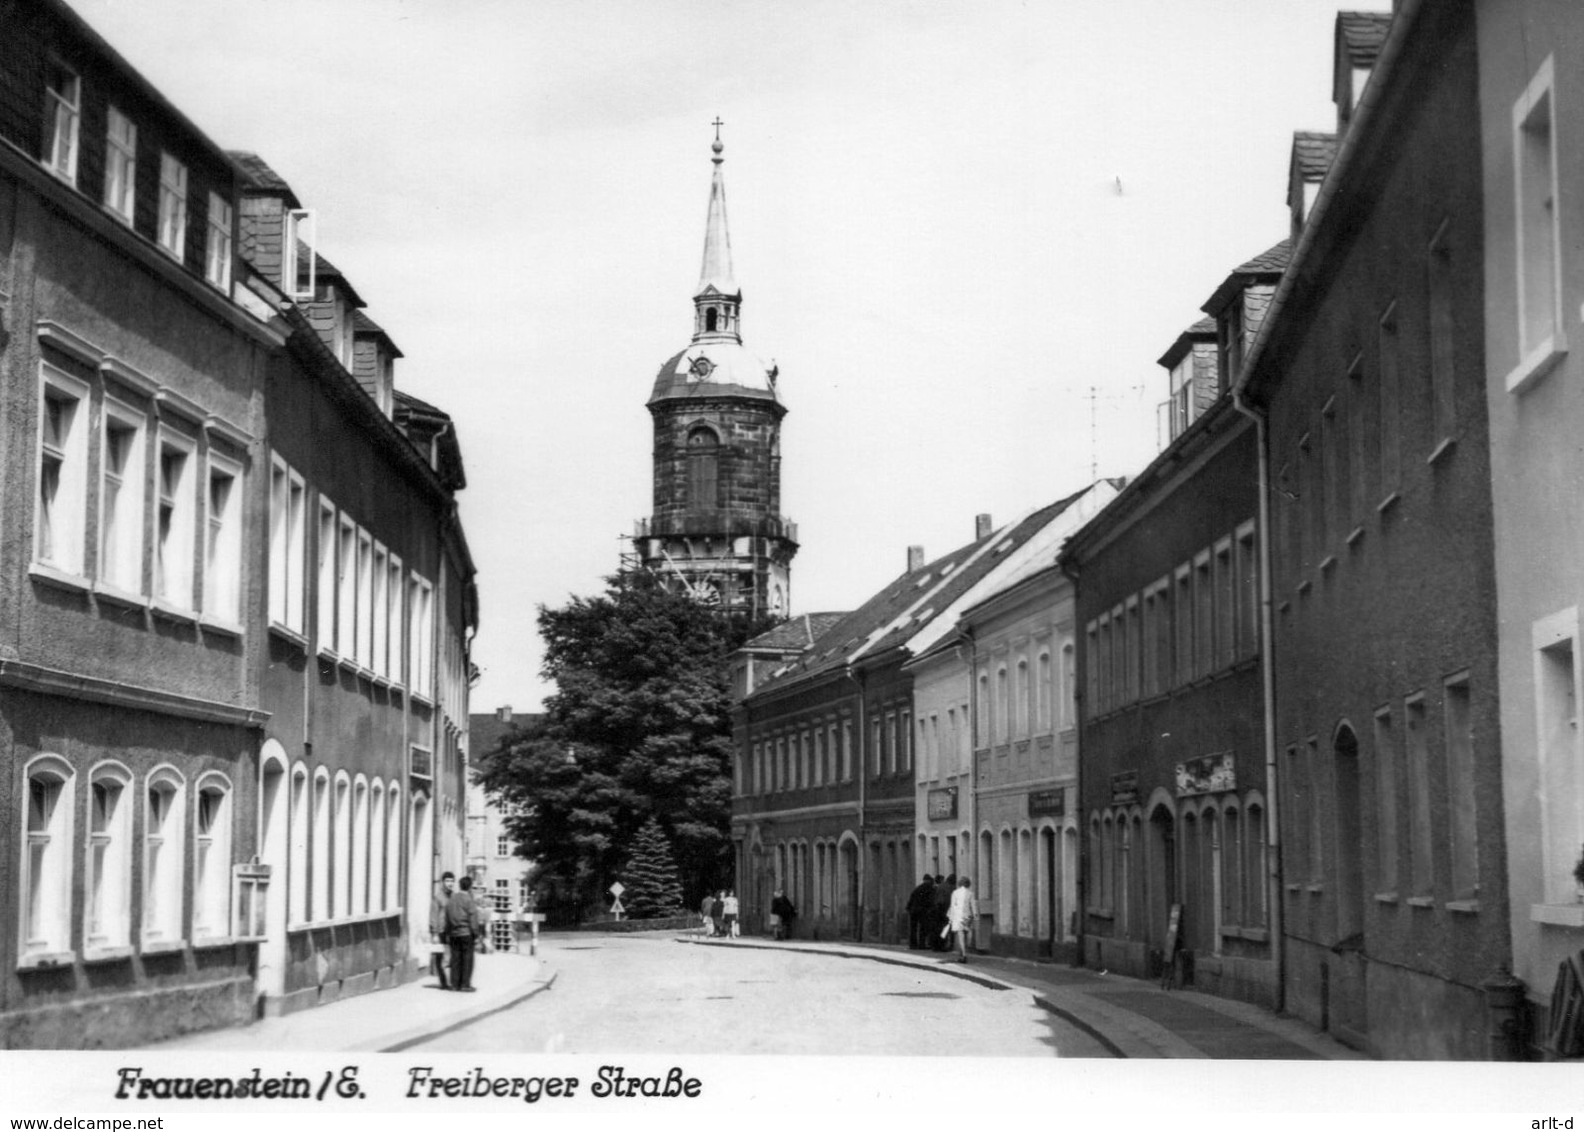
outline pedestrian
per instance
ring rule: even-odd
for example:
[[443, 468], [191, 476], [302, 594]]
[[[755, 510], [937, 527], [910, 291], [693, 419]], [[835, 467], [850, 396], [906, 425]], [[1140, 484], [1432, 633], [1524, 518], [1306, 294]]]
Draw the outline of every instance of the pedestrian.
[[723, 918], [722, 928], [730, 938], [736, 938], [739, 933], [738, 921], [739, 903], [734, 890], [727, 890], [724, 897]]
[[471, 892], [471, 877], [465, 876], [460, 881], [458, 890], [451, 893], [446, 906], [446, 919], [451, 958], [451, 972], [454, 989], [463, 992], [473, 992], [472, 977], [474, 963], [475, 931], [482, 924], [481, 916]]
[[910, 894], [906, 904], [910, 927], [909, 946], [912, 950], [924, 949], [929, 946], [929, 930], [934, 904], [934, 878], [926, 872], [922, 881]]
[[792, 933], [792, 923], [798, 912], [783, 890], [776, 889], [771, 905], [771, 922], [775, 932], [775, 939], [789, 939]]
[[712, 933], [715, 937], [723, 936], [723, 919], [725, 908], [725, 898], [726, 894], [723, 889], [716, 893], [715, 901], [711, 909]]
[[950, 950], [948, 919], [949, 905], [956, 887], [957, 878], [954, 873], [944, 877], [937, 874], [930, 930], [930, 943], [935, 950], [944, 952]]
[[972, 893], [969, 878], [963, 877], [960, 881], [950, 900], [949, 911], [949, 925], [956, 938], [960, 963], [967, 963], [968, 938], [978, 917], [977, 903]]
[[714, 894], [706, 892], [700, 907], [702, 918], [701, 931], [707, 937], [714, 934], [712, 918], [712, 911], [716, 902]]
[[449, 949], [446, 916], [447, 903], [455, 887], [455, 878], [452, 872], [446, 871], [442, 876], [432, 896], [429, 920], [429, 937], [428, 944], [431, 961], [431, 969], [437, 977], [439, 989], [446, 990], [452, 989], [447, 975], [446, 954]]

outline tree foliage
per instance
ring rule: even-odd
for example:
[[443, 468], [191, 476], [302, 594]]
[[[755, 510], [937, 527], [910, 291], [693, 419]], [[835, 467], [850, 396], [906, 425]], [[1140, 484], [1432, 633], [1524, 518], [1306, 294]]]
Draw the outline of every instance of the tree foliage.
[[657, 820], [652, 815], [640, 829], [622, 879], [625, 889], [621, 897], [628, 916], [634, 919], [646, 919], [677, 914], [683, 910], [682, 887], [667, 839]]
[[737, 623], [667, 589], [645, 571], [609, 577], [604, 594], [573, 598], [562, 608], [539, 607], [538, 628], [546, 646], [542, 674], [556, 686], [537, 725], [512, 732], [479, 759], [478, 775], [489, 794], [519, 816], [508, 819], [509, 831], [559, 894], [591, 904], [617, 876], [646, 820], [656, 819], [672, 848], [687, 899], [723, 884], [730, 873], [731, 745], [729, 655], [746, 638], [768, 626]]

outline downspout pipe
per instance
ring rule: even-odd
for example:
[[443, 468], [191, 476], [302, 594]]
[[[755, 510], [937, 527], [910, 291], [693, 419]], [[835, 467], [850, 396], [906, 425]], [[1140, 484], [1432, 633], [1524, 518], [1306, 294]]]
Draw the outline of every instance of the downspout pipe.
[[1274, 1009], [1278, 1014], [1284, 1010], [1286, 977], [1286, 952], [1284, 936], [1283, 877], [1279, 815], [1280, 786], [1276, 731], [1276, 707], [1273, 642], [1274, 633], [1268, 438], [1266, 416], [1245, 403], [1241, 386], [1233, 389], [1234, 408], [1253, 422], [1256, 431], [1258, 500], [1258, 548], [1260, 564], [1260, 634], [1265, 777], [1267, 790], [1266, 819], [1266, 879], [1272, 958], [1275, 968]]
[[968, 679], [970, 694], [970, 758], [968, 770], [968, 806], [969, 850], [967, 856], [975, 890], [981, 889], [979, 871], [975, 866], [978, 850], [978, 800], [979, 790], [977, 754], [980, 737], [978, 733], [979, 708], [977, 682], [977, 644], [970, 627], [959, 627], [959, 635], [968, 647]]
[[[1084, 782], [1085, 758], [1083, 733], [1087, 705], [1083, 690], [1085, 683], [1077, 672], [1073, 676], [1075, 715], [1075, 728], [1078, 739], [1074, 784], [1078, 855], [1077, 874], [1075, 878], [1076, 908], [1071, 910], [1076, 929], [1074, 933], [1076, 954], [1074, 966], [1086, 966], [1087, 896], [1087, 878], [1090, 865], [1088, 828], [1083, 807], [1082, 787]], [[1080, 577], [1078, 566], [1064, 555], [1059, 560], [1060, 569], [1071, 581], [1074, 594], [1073, 614], [1074, 628], [1074, 658], [1080, 656], [1078, 642], [1083, 638], [1077, 605]], [[1091, 660], [1085, 653], [1083, 662], [1086, 667]]]
[[855, 685], [857, 699], [855, 769], [858, 786], [858, 888], [857, 895], [858, 913], [854, 927], [857, 941], [863, 942], [867, 891], [867, 872], [868, 850], [866, 820], [867, 769], [868, 763], [865, 684], [862, 675], [849, 666], [843, 670], [843, 675]]

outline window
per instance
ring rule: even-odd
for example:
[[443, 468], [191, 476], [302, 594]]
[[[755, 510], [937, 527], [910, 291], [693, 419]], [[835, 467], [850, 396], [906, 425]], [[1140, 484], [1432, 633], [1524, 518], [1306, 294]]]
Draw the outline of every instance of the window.
[[1159, 627], [1162, 611], [1158, 584], [1144, 591], [1142, 605], [1142, 648], [1141, 663], [1142, 669], [1141, 692], [1145, 698], [1156, 695], [1160, 690], [1159, 650], [1160, 646]]
[[882, 772], [883, 764], [883, 745], [882, 720], [877, 717], [871, 720], [870, 741], [869, 774], [873, 777], [878, 775]]
[[851, 781], [853, 776], [852, 739], [852, 725], [851, 720], [842, 720], [842, 781]]
[[241, 623], [241, 466], [211, 451], [209, 455], [209, 476], [207, 500], [204, 599], [205, 612], [215, 620], [235, 626]]
[[1062, 668], [1064, 687], [1062, 698], [1062, 712], [1064, 725], [1076, 726], [1077, 718], [1076, 695], [1076, 670], [1075, 645], [1069, 641], [1062, 646]]
[[317, 642], [319, 650], [334, 652], [336, 645], [336, 532], [337, 528], [336, 509], [330, 501], [320, 497], [317, 545], [317, 617], [316, 626]]
[[227, 936], [230, 932], [231, 830], [231, 792], [229, 783], [218, 774], [201, 779], [198, 786], [194, 840], [194, 894], [193, 935], [195, 939]]
[[270, 509], [270, 576], [269, 605], [271, 621], [300, 634], [304, 632], [305, 585], [303, 576], [305, 539], [306, 491], [304, 480], [277, 457], [272, 463]]
[[1099, 619], [1093, 659], [1095, 700], [1094, 705], [1097, 713], [1103, 713], [1109, 710], [1113, 702], [1113, 636], [1110, 613], [1105, 613]]
[[386, 811], [385, 792], [383, 783], [376, 779], [370, 788], [369, 871], [368, 883], [370, 911], [382, 911], [386, 909], [386, 892], [385, 871], [392, 866], [386, 857]]
[[389, 630], [388, 653], [389, 674], [394, 683], [402, 682], [405, 637], [402, 609], [403, 581], [403, 571], [401, 559], [395, 554], [389, 554], [386, 592], [387, 604], [387, 618]]
[[1397, 817], [1400, 805], [1398, 761], [1399, 757], [1390, 709], [1382, 709], [1374, 716], [1374, 746], [1377, 776], [1377, 835], [1378, 886], [1381, 894], [1395, 894], [1399, 881], [1399, 854]]
[[1311, 736], [1306, 743], [1306, 786], [1308, 798], [1307, 818], [1308, 822], [1307, 839], [1309, 880], [1311, 884], [1321, 884], [1324, 878], [1324, 821], [1322, 797], [1324, 791], [1319, 742]]
[[1334, 466], [1331, 447], [1334, 442], [1335, 425], [1334, 414], [1334, 399], [1328, 398], [1320, 413], [1317, 438], [1309, 455], [1311, 460], [1309, 494], [1305, 501], [1312, 532], [1312, 562], [1317, 569], [1327, 556], [1330, 536], [1329, 518], [1332, 503]]
[[374, 656], [373, 640], [374, 636], [373, 569], [373, 543], [368, 533], [360, 529], [358, 533], [357, 552], [357, 636], [356, 654], [359, 664], [366, 668], [372, 668]]
[[1566, 347], [1562, 337], [1558, 274], [1560, 265], [1554, 118], [1552, 99], [1554, 63], [1548, 56], [1513, 109], [1513, 125], [1516, 180], [1516, 234], [1519, 364], [1505, 383], [1510, 392], [1545, 370], [1545, 363]]
[[99, 531], [99, 578], [103, 582], [130, 595], [143, 592], [142, 556], [144, 519], [144, 417], [135, 410], [107, 397], [104, 402], [103, 413]]
[[1119, 623], [1121, 635], [1120, 661], [1122, 668], [1120, 690], [1123, 702], [1133, 702], [1138, 698], [1139, 686], [1141, 642], [1139, 600], [1136, 595], [1127, 600], [1125, 612]]
[[84, 941], [87, 952], [130, 945], [131, 940], [131, 897], [132, 775], [121, 764], [101, 764], [90, 774], [89, 825], [86, 859], [87, 885]]
[[387, 818], [385, 824], [386, 837], [385, 852], [385, 885], [384, 910], [395, 911], [401, 906], [397, 888], [400, 875], [401, 833], [400, 789], [394, 781], [388, 785], [386, 795]]
[[216, 193], [210, 192], [208, 198], [208, 215], [205, 276], [207, 281], [222, 291], [229, 291], [231, 279], [232, 258], [233, 209], [231, 204]]
[[1224, 539], [1215, 547], [1213, 567], [1215, 591], [1214, 603], [1216, 667], [1223, 667], [1237, 660], [1235, 629], [1236, 617], [1236, 585], [1231, 539]]
[[335, 647], [342, 659], [355, 661], [357, 657], [356, 621], [357, 617], [357, 530], [351, 519], [344, 512], [339, 516], [337, 548], [337, 623]]
[[128, 224], [132, 224], [134, 213], [136, 170], [136, 125], [112, 105], [108, 110], [107, 141], [105, 159], [104, 203], [109, 210]]
[[512, 843], [510, 837], [503, 832], [497, 835], [495, 855], [498, 857], [508, 857], [512, 855]]
[[1176, 684], [1186, 683], [1194, 678], [1194, 619], [1192, 567], [1185, 563], [1177, 569], [1174, 604], [1174, 611], [1176, 624], [1174, 636], [1174, 667]]
[[718, 464], [719, 442], [715, 433], [707, 427], [697, 427], [688, 433], [686, 441], [689, 509], [693, 511], [711, 510], [719, 506], [718, 491]]
[[1263, 927], [1266, 920], [1266, 873], [1264, 811], [1258, 804], [1250, 803], [1246, 808], [1244, 839], [1244, 860], [1246, 870], [1244, 927]]
[[1221, 838], [1219, 857], [1222, 904], [1221, 915], [1222, 923], [1236, 925], [1242, 923], [1244, 903], [1243, 894], [1244, 880], [1242, 830], [1239, 811], [1234, 807], [1228, 807], [1224, 813], [1220, 833]]
[[1256, 655], [1259, 646], [1260, 581], [1257, 544], [1253, 522], [1239, 528], [1236, 533], [1237, 579], [1237, 596], [1236, 655], [1241, 658]]
[[1385, 501], [1397, 493], [1400, 478], [1401, 428], [1399, 355], [1400, 346], [1395, 302], [1381, 317], [1379, 325], [1379, 391], [1380, 395], [1379, 444], [1379, 466], [1380, 490]]
[[88, 386], [45, 364], [42, 370], [39, 443], [39, 491], [36, 521], [36, 557], [39, 562], [76, 576], [83, 573], [87, 476]]
[[1531, 629], [1535, 656], [1537, 731], [1541, 779], [1539, 794], [1542, 813], [1544, 901], [1555, 904], [1575, 901], [1576, 887], [1572, 873], [1584, 835], [1584, 759], [1580, 759], [1576, 659], [1577, 609], [1569, 609], [1535, 623]]
[[1030, 667], [1026, 658], [1020, 656], [1016, 663], [1016, 735], [1021, 738], [1027, 738], [1032, 730], [1029, 717], [1032, 707]]
[[427, 695], [430, 691], [433, 620], [430, 606], [432, 589], [429, 582], [414, 574], [409, 587], [409, 613], [411, 624], [408, 635], [411, 652], [409, 667], [409, 679], [412, 690], [419, 695]]
[[195, 446], [186, 436], [161, 427], [157, 476], [157, 515], [155, 557], [155, 596], [172, 608], [185, 611], [193, 609], [195, 495], [192, 474]]
[[315, 773], [313, 784], [312, 901], [311, 920], [319, 922], [329, 921], [332, 915], [331, 892], [331, 832], [330, 783], [328, 771], [321, 767]]
[[378, 676], [388, 678], [390, 674], [388, 642], [390, 618], [388, 591], [389, 572], [386, 551], [383, 545], [376, 543], [373, 550], [372, 569], [372, 595], [371, 599], [372, 651], [370, 666]]
[[187, 222], [187, 194], [188, 172], [185, 166], [169, 154], [161, 152], [161, 165], [157, 239], [158, 245], [179, 261], [183, 259], [185, 252], [185, 233]]
[[1474, 777], [1474, 756], [1469, 675], [1465, 672], [1449, 679], [1445, 685], [1445, 710], [1446, 773], [1450, 819], [1451, 899], [1464, 901], [1476, 899], [1478, 892], [1478, 839], [1476, 787]]
[[166, 767], [155, 771], [149, 778], [145, 795], [144, 832], [144, 886], [143, 929], [145, 942], [170, 942], [182, 939], [182, 909], [184, 895], [183, 780], [173, 769]]
[[331, 915], [337, 919], [351, 915], [353, 887], [351, 783], [346, 771], [341, 771], [336, 777], [334, 784], [334, 830], [331, 850], [334, 874], [334, 900]]
[[899, 728], [898, 734], [900, 770], [904, 772], [912, 772], [914, 765], [914, 756], [912, 722], [911, 711], [903, 710], [900, 715]]
[[1204, 551], [1196, 557], [1194, 565], [1194, 613], [1195, 673], [1200, 676], [1208, 673], [1214, 668], [1213, 595], [1210, 552]]
[[76, 183], [81, 109], [81, 84], [77, 75], [61, 64], [51, 61], [45, 67], [46, 105], [46, 139], [45, 164], [55, 174], [71, 184]]
[[1361, 354], [1352, 361], [1347, 374], [1348, 398], [1351, 410], [1350, 441], [1351, 439], [1349, 491], [1350, 501], [1348, 509], [1351, 523], [1358, 529], [1369, 504], [1369, 482], [1367, 462], [1371, 451], [1367, 431], [1369, 424], [1369, 409], [1374, 400], [1366, 386], [1363, 358]]
[[312, 300], [316, 292], [316, 219], [312, 210], [294, 209], [288, 211], [283, 235], [281, 288], [293, 300]]
[[21, 898], [23, 934], [21, 952], [23, 956], [64, 953], [71, 949], [70, 924], [74, 774], [69, 764], [55, 755], [40, 755], [29, 764], [25, 775], [28, 793]]
[[[1290, 744], [1286, 749], [1287, 761], [1286, 789], [1290, 804], [1285, 810], [1295, 815], [1301, 815], [1316, 804], [1308, 789], [1306, 767], [1299, 755], [1299, 747]], [[1306, 823], [1299, 820], [1291, 822], [1291, 827], [1285, 831], [1286, 843], [1291, 849], [1291, 867], [1287, 874], [1287, 880], [1295, 885], [1306, 880], [1308, 856], [1305, 844]]]
[[1422, 695], [1414, 695], [1405, 702], [1409, 838], [1409, 880], [1414, 899], [1431, 897], [1434, 885], [1429, 762], [1426, 706]]
[[351, 844], [348, 848], [351, 858], [351, 897], [349, 910], [352, 915], [363, 915], [369, 913], [369, 839], [370, 827], [368, 787], [365, 779], [360, 774], [353, 785]]
[[1052, 704], [1054, 693], [1052, 658], [1048, 647], [1042, 647], [1037, 659], [1037, 707], [1036, 726], [1041, 731], [1049, 731], [1052, 726]]
[[310, 849], [309, 833], [310, 827], [309, 783], [306, 768], [300, 764], [292, 771], [290, 799], [290, 830], [288, 864], [288, 924], [296, 925], [308, 922], [311, 918], [309, 875]]
[[1431, 380], [1433, 407], [1433, 455], [1440, 451], [1442, 444], [1455, 436], [1457, 426], [1453, 291], [1453, 269], [1449, 219], [1443, 223], [1430, 243], [1427, 264], [1427, 283]]
[[996, 703], [993, 742], [997, 744], [1005, 743], [1009, 737], [1010, 727], [1010, 688], [1008, 671], [1004, 664], [997, 668], [996, 677]]

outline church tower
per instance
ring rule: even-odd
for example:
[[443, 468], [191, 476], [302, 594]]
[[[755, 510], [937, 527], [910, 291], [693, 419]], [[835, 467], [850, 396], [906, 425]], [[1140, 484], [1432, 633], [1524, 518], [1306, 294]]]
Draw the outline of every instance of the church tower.
[[740, 615], [786, 614], [790, 597], [790, 563], [797, 550], [795, 526], [780, 514], [780, 423], [786, 412], [779, 395], [777, 368], [754, 355], [742, 343], [740, 316], [742, 297], [733, 272], [722, 168], [723, 150], [717, 121], [702, 267], [694, 299], [694, 328], [690, 344], [662, 364], [647, 405], [654, 423], [652, 517], [638, 522], [634, 548], [643, 565], [700, 600]]

